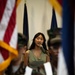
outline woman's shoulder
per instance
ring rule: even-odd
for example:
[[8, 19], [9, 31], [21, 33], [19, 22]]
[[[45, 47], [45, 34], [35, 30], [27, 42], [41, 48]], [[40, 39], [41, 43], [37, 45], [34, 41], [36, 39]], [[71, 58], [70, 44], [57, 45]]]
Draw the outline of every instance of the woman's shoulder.
[[47, 56], [48, 54], [46, 52], [42, 52], [43, 55]]
[[29, 54], [30, 50], [28, 50], [27, 49], [26, 54]]
[[26, 53], [28, 53], [32, 52], [32, 50], [27, 50]]
[[32, 51], [31, 50], [27, 50], [25, 53], [25, 55], [30, 56], [28, 55], [32, 54]]

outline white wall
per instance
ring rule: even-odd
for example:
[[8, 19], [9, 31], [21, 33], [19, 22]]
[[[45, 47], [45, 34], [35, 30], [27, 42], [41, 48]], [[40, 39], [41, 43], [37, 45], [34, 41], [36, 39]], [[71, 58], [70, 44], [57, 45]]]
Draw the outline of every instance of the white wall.
[[[47, 30], [50, 29], [52, 14], [52, 5], [47, 1], [49, 0], [26, 0], [26, 2], [28, 13], [28, 17], [29, 31], [29, 44], [30, 44], [32, 40], [34, 35], [38, 32], [43, 32], [45, 34], [46, 38], [47, 39], [48, 39]], [[17, 19], [18, 31], [22, 33], [23, 29], [22, 31], [23, 27], [23, 15], [24, 9], [23, 11], [24, 7], [24, 0], [22, 0], [22, 1], [18, 7], [17, 14]], [[58, 27], [62, 27], [61, 24], [61, 16], [56, 12], [57, 19]]]
[[17, 17], [17, 22], [18, 32], [21, 32], [22, 34], [23, 30], [23, 20], [24, 8], [24, 0], [21, 0], [21, 1], [17, 8], [17, 15], [16, 13]]

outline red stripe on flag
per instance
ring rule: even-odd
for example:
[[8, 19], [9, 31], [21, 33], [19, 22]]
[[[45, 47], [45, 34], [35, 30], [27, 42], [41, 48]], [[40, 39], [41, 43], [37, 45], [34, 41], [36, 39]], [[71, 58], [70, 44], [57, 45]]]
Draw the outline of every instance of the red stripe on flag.
[[5, 9], [6, 3], [7, 5], [7, 0], [0, 0], [0, 9], [1, 7], [0, 12], [0, 22], [1, 20]]
[[8, 58], [9, 54], [8, 51], [1, 47], [0, 46], [0, 51], [4, 59], [4, 60]]
[[8, 45], [11, 39], [11, 37], [13, 33], [16, 23], [16, 3], [15, 6], [13, 10], [12, 14], [9, 21], [8, 26], [5, 33], [4, 38], [4, 40]]
[[[16, 23], [16, 4], [15, 4], [12, 14], [9, 21], [8, 26], [5, 33], [4, 37], [3, 41], [4, 39], [4, 43], [5, 41], [8, 45], [10, 41], [15, 27]], [[8, 51], [4, 49], [3, 48], [1, 52], [4, 59], [7, 59], [9, 56], [9, 51]]]

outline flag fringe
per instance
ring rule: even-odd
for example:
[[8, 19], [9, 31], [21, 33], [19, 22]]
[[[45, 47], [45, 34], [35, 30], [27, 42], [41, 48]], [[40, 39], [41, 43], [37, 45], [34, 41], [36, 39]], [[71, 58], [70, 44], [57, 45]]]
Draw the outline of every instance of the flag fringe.
[[9, 57], [7, 57], [9, 58], [5, 60], [1, 63], [0, 64], [0, 71], [2, 71], [8, 67], [12, 59], [18, 56], [18, 51], [15, 49], [11, 47], [7, 44], [4, 42], [0, 40], [0, 47], [1, 47], [9, 51], [10, 53]]
[[18, 7], [19, 3], [20, 5], [21, 0], [17, 0], [16, 7]]
[[62, 7], [58, 2], [57, 0], [49, 0], [49, 3], [52, 4], [52, 5], [56, 11], [57, 11], [59, 15], [62, 15]]

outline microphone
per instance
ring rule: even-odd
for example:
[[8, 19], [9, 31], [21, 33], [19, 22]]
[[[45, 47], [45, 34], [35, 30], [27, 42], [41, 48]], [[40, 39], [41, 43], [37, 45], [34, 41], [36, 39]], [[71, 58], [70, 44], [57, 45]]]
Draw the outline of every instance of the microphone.
[[40, 47], [43, 53], [46, 53], [46, 51], [41, 44]]

